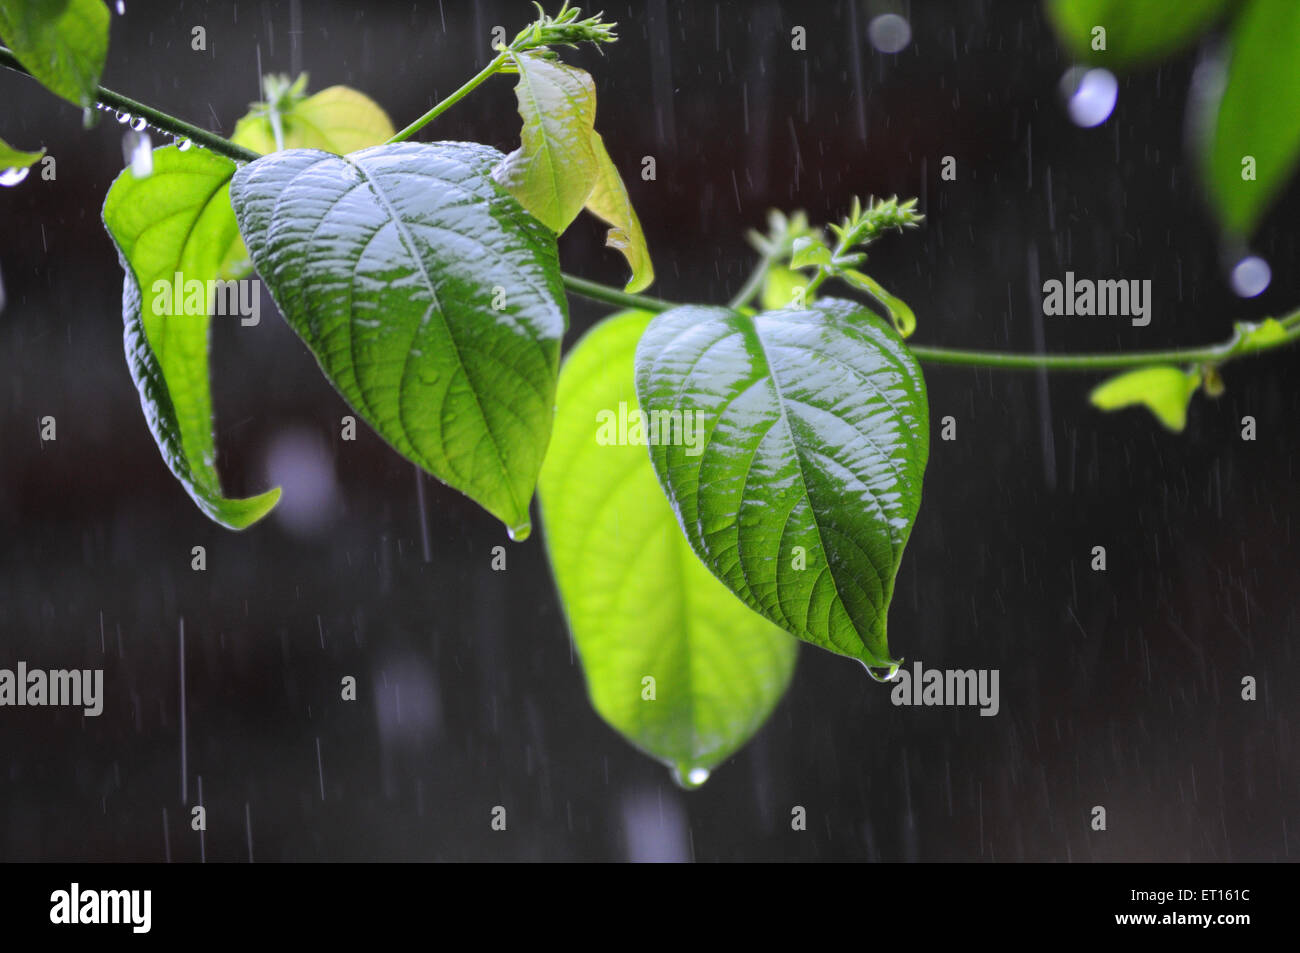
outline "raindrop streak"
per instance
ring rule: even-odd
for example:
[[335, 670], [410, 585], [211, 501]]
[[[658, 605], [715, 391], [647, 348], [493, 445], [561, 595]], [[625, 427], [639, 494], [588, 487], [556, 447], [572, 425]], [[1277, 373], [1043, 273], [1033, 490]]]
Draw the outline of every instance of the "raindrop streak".
[[183, 616], [180, 620], [179, 635], [179, 673], [181, 756], [181, 804], [188, 803], [187, 772], [187, 735], [184, 649], [184, 624]]
[[325, 790], [323, 778], [323, 764], [322, 759], [320, 739], [318, 735], [315, 740], [318, 765], [318, 774], [320, 790], [320, 795], [322, 802], [326, 799], [325, 794]]
[[1269, 286], [1271, 279], [1271, 268], [1263, 258], [1251, 255], [1241, 259], [1232, 270], [1231, 280], [1234, 291], [1240, 297], [1250, 298], [1259, 295]]
[[1091, 128], [1104, 123], [1114, 110], [1118, 93], [1118, 81], [1110, 71], [1101, 68], [1087, 69], [1076, 67], [1067, 71], [1061, 80], [1061, 89], [1068, 102], [1068, 111], [1072, 121], [1080, 127]]
[[893, 12], [874, 17], [869, 23], [868, 32], [870, 41], [875, 49], [883, 53], [898, 53], [910, 43], [912, 33], [909, 22], [903, 17]]
[[29, 173], [31, 167], [14, 167], [4, 169], [0, 174], [0, 186], [10, 187], [15, 186], [25, 180]]

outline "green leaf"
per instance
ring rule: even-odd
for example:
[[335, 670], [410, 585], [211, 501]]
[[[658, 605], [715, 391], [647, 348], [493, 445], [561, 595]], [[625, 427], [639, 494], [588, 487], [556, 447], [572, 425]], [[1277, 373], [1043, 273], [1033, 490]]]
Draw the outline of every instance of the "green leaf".
[[493, 175], [529, 212], [558, 234], [564, 231], [585, 205], [600, 172], [593, 141], [596, 98], [594, 83], [585, 71], [536, 55], [510, 53], [509, 59], [518, 73], [516, 96], [522, 121], [521, 146], [505, 157]]
[[560, 343], [568, 319], [554, 236], [493, 182], [490, 173], [501, 154], [490, 147], [464, 143], [400, 143], [366, 149], [343, 158], [312, 149], [278, 152], [244, 166], [235, 175], [230, 193], [240, 229], [257, 268], [286, 319], [315, 355], [327, 377], [354, 408], [395, 449], [502, 520], [516, 540], [529, 535], [529, 504], [550, 434]]
[[1267, 318], [1258, 323], [1241, 321], [1233, 324], [1239, 341], [1237, 346], [1242, 353], [1265, 349], [1288, 338], [1288, 330], [1275, 318]]
[[608, 230], [606, 245], [621, 251], [632, 269], [632, 274], [624, 290], [631, 293], [639, 292], [651, 284], [655, 276], [644, 234], [621, 177], [605, 149], [601, 136], [593, 131], [591, 140], [597, 163], [595, 184], [587, 198], [585, 207], [612, 227]]
[[799, 289], [807, 289], [807, 277], [788, 268], [778, 265], [770, 268], [765, 277], [760, 299], [764, 310], [776, 310], [792, 305]]
[[[1059, 0], [1048, 0], [1047, 11], [1063, 45], [1076, 58], [1093, 64], [1118, 68], [1158, 61], [1186, 47], [1214, 24], [1227, 4], [1227, 0]], [[1095, 27], [1105, 28], [1105, 49], [1093, 49], [1099, 38], [1093, 35]]]
[[792, 251], [790, 262], [790, 267], [796, 269], [813, 266], [825, 266], [829, 268], [832, 264], [832, 257], [830, 249], [822, 242], [809, 236], [802, 236], [794, 239], [791, 247]]
[[[264, 155], [277, 151], [274, 125], [271, 116], [274, 107], [286, 149], [317, 149], [341, 155], [386, 142], [395, 133], [390, 119], [380, 106], [364, 94], [345, 86], [333, 86], [307, 97], [302, 96], [309, 78], [304, 72], [290, 85], [284, 77], [267, 77], [268, 95], [276, 101], [255, 103], [248, 114], [237, 123], [231, 141]], [[252, 265], [248, 253], [236, 229], [234, 244], [224, 257], [221, 273], [225, 277], [242, 277], [252, 273]]]
[[887, 291], [877, 282], [869, 276], [857, 270], [847, 269], [838, 275], [853, 287], [868, 294], [887, 310], [894, 325], [900, 336], [906, 339], [914, 332], [917, 323], [914, 313], [907, 304]]
[[106, 58], [110, 16], [103, 0], [0, 0], [0, 36], [26, 69], [51, 92], [79, 106], [94, 107], [96, 91]]
[[1189, 401], [1202, 382], [1200, 373], [1169, 366], [1153, 366], [1124, 373], [1107, 380], [1092, 391], [1089, 401], [1104, 412], [1135, 405], [1146, 406], [1157, 419], [1169, 430], [1179, 432], [1185, 428]]
[[[291, 97], [279, 115], [285, 149], [317, 149], [341, 155], [383, 143], [394, 135], [395, 130], [385, 111], [365, 94], [345, 86], [332, 86], [305, 98]], [[268, 104], [259, 102], [237, 123], [231, 141], [262, 154], [276, 152], [275, 133]]]
[[[151, 431], [169, 468], [208, 517], [231, 529], [243, 529], [268, 513], [280, 497], [278, 488], [248, 499], [224, 498], [216, 470], [208, 367], [210, 287], [235, 226], [229, 211], [229, 182], [235, 170], [234, 162], [205, 150], [179, 151], [175, 146], [154, 150], [152, 175], [139, 179], [127, 168], [110, 187], [103, 209], [103, 221], [118, 250], [124, 272], [123, 315], [127, 359]], [[186, 308], [187, 294], [177, 303], [174, 292], [178, 274], [182, 292], [201, 287], [200, 308]]]
[[[660, 488], [644, 445], [617, 441], [613, 418], [639, 419], [633, 371], [636, 345], [652, 316], [643, 312], [627, 312], [602, 321], [579, 342], [566, 359], [558, 384], [556, 428], [538, 486], [547, 548], [595, 709], [611, 726], [634, 745], [673, 768], [680, 782], [690, 786], [749, 740], [787, 689], [795, 663], [797, 642], [739, 602], [693, 555]], [[654, 700], [645, 698], [647, 684], [654, 684]]]
[[641, 406], [653, 412], [693, 412], [708, 436], [702, 453], [692, 456], [681, 446], [651, 446], [655, 469], [695, 553], [746, 604], [805, 641], [874, 666], [892, 667], [886, 636], [886, 615], [903, 550], [920, 504], [929, 441], [926, 390], [920, 367], [893, 329], [865, 306], [829, 297], [804, 310], [788, 309], [750, 317], [722, 308], [678, 307], [656, 317], [637, 350], [637, 391]]
[[[1226, 229], [1246, 238], [1255, 230], [1271, 202], [1278, 196], [1295, 170], [1300, 154], [1300, 56], [1300, 4], [1290, 0], [1251, 0], [1238, 19], [1232, 35], [1226, 81], [1211, 132], [1204, 144], [1212, 203]], [[1254, 179], [1242, 177], [1249, 174], [1252, 159]]]
[[36, 152], [26, 152], [17, 150], [0, 138], [0, 172], [16, 169], [26, 169], [43, 157], [46, 151], [44, 148]]

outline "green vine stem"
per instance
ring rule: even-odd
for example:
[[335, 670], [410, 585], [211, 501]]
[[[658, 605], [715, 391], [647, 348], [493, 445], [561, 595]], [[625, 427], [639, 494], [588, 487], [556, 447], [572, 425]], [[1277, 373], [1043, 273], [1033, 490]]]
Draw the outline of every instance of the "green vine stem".
[[[1057, 354], [1015, 353], [908, 345], [921, 362], [1009, 370], [1106, 371], [1153, 364], [1207, 364], [1215, 367], [1233, 359], [1291, 345], [1300, 337], [1300, 308], [1279, 320], [1287, 334], [1267, 342], [1249, 341], [1240, 327], [1226, 343], [1193, 348], [1112, 353]], [[166, 133], [189, 140], [237, 162], [251, 162], [261, 157], [255, 152], [155, 108], [100, 86], [96, 92], [97, 104], [145, 119], [149, 124]], [[615, 306], [658, 313], [679, 306], [675, 302], [628, 292], [564, 273], [563, 284], [573, 294]], [[389, 141], [401, 141], [440, 114], [499, 69], [505, 56], [503, 51], [483, 71]], [[747, 300], [755, 292], [771, 262], [766, 257], [733, 300]], [[0, 66], [31, 76], [10, 50], [0, 45]]]
[[[237, 145], [215, 134], [99, 85], [96, 89], [96, 102], [102, 106], [143, 118], [154, 127], [179, 138], [188, 138], [193, 142], [236, 161], [249, 162], [261, 157], [255, 152]], [[28, 76], [32, 75], [8, 48], [0, 46], [0, 65]]]

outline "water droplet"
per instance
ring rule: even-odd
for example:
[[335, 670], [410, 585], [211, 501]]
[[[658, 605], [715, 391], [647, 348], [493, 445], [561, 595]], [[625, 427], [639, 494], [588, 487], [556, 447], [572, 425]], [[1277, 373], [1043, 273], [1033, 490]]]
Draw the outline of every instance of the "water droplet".
[[1068, 111], [1072, 121], [1080, 127], [1091, 128], [1104, 123], [1114, 110], [1118, 94], [1118, 82], [1114, 74], [1103, 68], [1086, 69], [1075, 67], [1065, 73], [1061, 82], [1061, 90], [1067, 101]]
[[193, 144], [191, 140], [187, 138], [183, 138], [176, 141], [177, 149], [182, 152], [187, 151], [192, 148]]
[[884, 53], [898, 53], [910, 43], [912, 32], [908, 20], [895, 13], [888, 13], [875, 17], [870, 21], [868, 29], [870, 42], [875, 49]]
[[124, 0], [116, 0], [115, 8], [118, 15], [125, 15], [125, 4]]
[[129, 123], [132, 117], [128, 112], [116, 111], [116, 118], [119, 123], [125, 124]]
[[703, 785], [710, 778], [710, 771], [702, 767], [688, 767], [681, 765], [677, 765], [672, 770], [673, 781], [684, 790], [693, 790]]
[[0, 186], [8, 187], [17, 185], [26, 179], [30, 171], [30, 167], [13, 167], [0, 171]]
[[145, 117], [138, 117], [131, 123], [131, 128], [138, 132], [143, 132], [147, 125], [147, 121]]
[[[901, 664], [901, 660], [897, 661], [892, 661], [887, 665], [872, 665], [864, 662], [863, 664], [870, 677], [875, 681], [881, 683], [885, 683], [893, 681], [897, 675]], [[878, 674], [878, 670], [883, 673], [885, 674]]]
[[1238, 296], [1247, 298], [1259, 295], [1269, 286], [1271, 279], [1271, 269], [1267, 261], [1258, 256], [1251, 255], [1243, 258], [1233, 267], [1231, 278], [1233, 289]]
[[527, 539], [531, 532], [531, 521], [526, 521], [515, 526], [506, 528], [508, 535], [511, 540], [517, 542], [521, 542]]

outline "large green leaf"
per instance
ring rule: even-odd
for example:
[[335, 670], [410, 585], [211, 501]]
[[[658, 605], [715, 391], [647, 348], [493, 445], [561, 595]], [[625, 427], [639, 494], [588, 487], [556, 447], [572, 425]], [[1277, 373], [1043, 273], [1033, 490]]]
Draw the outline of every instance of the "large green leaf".
[[559, 378], [556, 428], [538, 486], [548, 551], [595, 708], [606, 721], [634, 745], [673, 768], [680, 782], [690, 787], [743, 744], [757, 731], [786, 689], [794, 667], [797, 642], [743, 605], [694, 557], [660, 488], [644, 444], [600, 439], [611, 418], [638, 419], [633, 363], [637, 344], [652, 315], [630, 311], [600, 323], [569, 353]]
[[551, 431], [560, 342], [568, 320], [554, 237], [490, 178], [501, 154], [490, 147], [463, 143], [403, 143], [366, 149], [343, 158], [313, 149], [273, 153], [238, 170], [230, 191], [240, 230], [258, 271], [288, 322], [314, 353], [328, 378], [363, 418], [398, 451], [499, 517], [517, 540], [529, 534], [529, 504]]
[[564, 231], [586, 204], [601, 168], [593, 144], [596, 97], [594, 84], [587, 72], [539, 55], [511, 54], [510, 59], [519, 76], [515, 91], [522, 123], [521, 146], [507, 156], [493, 175], [530, 212], [557, 234]]
[[[1250, 0], [1240, 16], [1232, 34], [1226, 83], [1205, 149], [1213, 203], [1225, 228], [1248, 237], [1292, 174], [1300, 157], [1300, 36], [1300, 4], [1292, 0]], [[1254, 178], [1243, 178], [1247, 157], [1253, 158]]]
[[[1157, 61], [1187, 46], [1214, 23], [1229, 0], [1048, 0], [1047, 9], [1063, 45], [1077, 58], [1094, 64], [1116, 68]], [[1105, 29], [1105, 50], [1094, 50], [1094, 30], [1097, 26]]]
[[892, 667], [886, 635], [886, 615], [903, 550], [919, 507], [929, 442], [926, 391], [920, 368], [895, 331], [866, 307], [829, 297], [804, 310], [788, 309], [749, 316], [722, 308], [682, 306], [657, 316], [641, 339], [636, 356], [637, 391], [641, 406], [653, 412], [694, 413], [708, 437], [701, 454], [681, 445], [652, 445], [650, 457], [695, 554], [745, 603], [801, 639], [873, 666]]
[[[175, 146], [154, 150], [152, 175], [138, 179], [129, 168], [121, 173], [106, 195], [102, 219], [117, 248], [124, 271], [123, 312], [127, 361], [140, 396], [147, 421], [168, 466], [207, 516], [226, 527], [240, 530], [264, 516], [280, 498], [278, 488], [248, 499], [224, 498], [216, 470], [209, 382], [209, 281], [215, 279], [223, 252], [229, 246], [235, 226], [229, 210], [229, 182], [235, 170], [234, 162], [205, 150], [180, 151]], [[201, 313], [187, 313], [174, 294], [178, 274], [183, 292], [197, 281], [203, 289]]]
[[586, 208], [611, 226], [607, 234], [606, 245], [622, 252], [632, 269], [632, 274], [624, 290], [633, 293], [643, 290], [653, 282], [654, 274], [648, 248], [641, 225], [630, 200], [626, 187], [605, 148], [601, 136], [592, 131], [592, 143], [597, 159], [597, 179], [586, 201]]
[[93, 106], [107, 53], [110, 16], [103, 0], [0, 0], [0, 35], [26, 69], [49, 90], [75, 104], [84, 107]]

